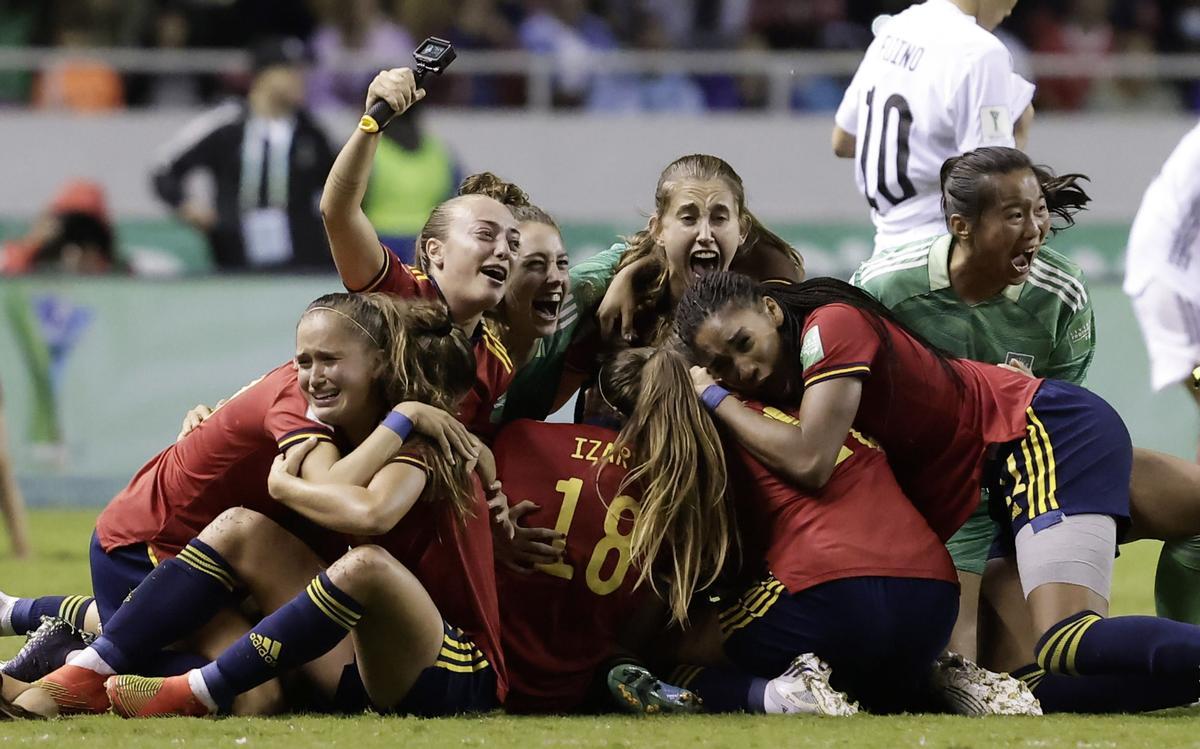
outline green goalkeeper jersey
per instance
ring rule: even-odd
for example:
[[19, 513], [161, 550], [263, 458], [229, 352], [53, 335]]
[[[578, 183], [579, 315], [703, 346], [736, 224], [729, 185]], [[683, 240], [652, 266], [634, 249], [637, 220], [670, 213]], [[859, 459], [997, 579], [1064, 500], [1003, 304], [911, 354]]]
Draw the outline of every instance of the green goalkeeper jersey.
[[554, 333], [538, 340], [532, 359], [518, 370], [506, 393], [498, 399], [491, 416], [492, 423], [503, 423], [521, 418], [544, 419], [550, 414], [563, 372], [569, 347], [572, 341], [589, 332], [595, 325], [595, 313], [615, 274], [615, 269], [627, 245], [618, 243], [570, 267], [570, 288], [561, 305], [557, 327]]
[[962, 301], [951, 287], [949, 275], [949, 258], [953, 235], [946, 234], [886, 250], [863, 263], [850, 281], [872, 294], [907, 324], [935, 345], [952, 354], [972, 360], [998, 364], [1019, 361], [1039, 376], [1082, 384], [1094, 354], [1095, 328], [1091, 301], [1081, 269], [1064, 256], [1043, 245], [1037, 254], [1026, 282], [1008, 287], [996, 297], [970, 306]]

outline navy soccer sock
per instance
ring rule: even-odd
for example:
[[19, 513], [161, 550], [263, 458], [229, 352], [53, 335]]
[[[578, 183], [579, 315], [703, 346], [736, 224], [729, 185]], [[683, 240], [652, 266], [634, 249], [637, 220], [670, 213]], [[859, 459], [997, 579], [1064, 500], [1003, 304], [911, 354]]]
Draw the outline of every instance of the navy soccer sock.
[[1050, 674], [1079, 675], [1126, 675], [1181, 676], [1196, 678], [1200, 671], [1200, 627], [1156, 617], [1136, 616], [1104, 618], [1092, 611], [1084, 611], [1063, 620], [1049, 629], [1039, 641], [1035, 651], [1038, 665]]
[[309, 585], [305, 591], [255, 625], [251, 631], [231, 646], [214, 661], [201, 669], [201, 674], [212, 698], [221, 711], [227, 711], [236, 696], [273, 678], [282, 671], [313, 660], [335, 647], [360, 620], [363, 610], [362, 605], [331, 582], [323, 571]]
[[11, 616], [11, 627], [15, 635], [26, 634], [37, 629], [43, 616], [58, 617], [68, 621], [77, 629], [82, 630], [88, 607], [95, 601], [91, 596], [44, 596], [36, 598], [20, 598], [14, 604]]
[[702, 699], [705, 712], [737, 712], [766, 713], [764, 701], [768, 680], [743, 673], [714, 667], [681, 666], [672, 673], [671, 683], [695, 693]]
[[102, 636], [91, 646], [116, 673], [132, 673], [140, 666], [146, 654], [155, 654], [205, 624], [230, 600], [236, 579], [234, 571], [219, 553], [198, 539], [193, 539], [176, 557], [157, 566], [138, 586], [105, 625]]
[[1036, 664], [1030, 664], [1012, 672], [1012, 676], [1026, 682], [1046, 713], [1137, 713], [1191, 704], [1200, 698], [1200, 680], [1193, 676], [1065, 676], [1057, 674], [1048, 674]]

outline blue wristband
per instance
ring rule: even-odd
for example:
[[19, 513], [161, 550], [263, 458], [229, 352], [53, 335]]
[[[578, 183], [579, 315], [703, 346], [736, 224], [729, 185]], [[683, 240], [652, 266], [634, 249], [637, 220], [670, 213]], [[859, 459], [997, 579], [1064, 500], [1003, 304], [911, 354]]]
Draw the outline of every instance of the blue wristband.
[[403, 440], [406, 440], [414, 428], [413, 422], [406, 416], [396, 411], [392, 411], [382, 420], [381, 425], [391, 430]]
[[715, 383], [706, 387], [700, 397], [703, 404], [710, 412], [714, 412], [723, 400], [731, 394], [728, 390]]

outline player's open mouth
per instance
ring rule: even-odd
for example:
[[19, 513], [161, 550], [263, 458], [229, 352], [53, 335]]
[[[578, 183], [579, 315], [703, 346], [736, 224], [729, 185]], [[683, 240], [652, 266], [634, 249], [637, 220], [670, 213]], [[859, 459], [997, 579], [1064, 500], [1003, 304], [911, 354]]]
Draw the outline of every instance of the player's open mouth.
[[481, 273], [499, 284], [503, 284], [506, 280], [508, 275], [508, 268], [503, 265], [496, 264], [494, 265], [486, 265], [481, 268]]
[[1030, 270], [1033, 259], [1037, 251], [1036, 247], [1028, 250], [1018, 255], [1012, 260], [1012, 264], [1015, 270], [1021, 274], [1027, 274]]
[[701, 249], [692, 252], [689, 257], [689, 266], [692, 273], [695, 278], [700, 278], [710, 273], [716, 272], [720, 270], [720, 255], [718, 251], [707, 249]]
[[335, 389], [333, 390], [323, 391], [319, 393], [309, 393], [310, 397], [314, 406], [328, 406], [335, 402], [337, 398], [340, 394], [340, 390]]
[[563, 296], [561, 292], [554, 292], [548, 295], [534, 299], [531, 305], [534, 316], [542, 320], [550, 322], [557, 320]]

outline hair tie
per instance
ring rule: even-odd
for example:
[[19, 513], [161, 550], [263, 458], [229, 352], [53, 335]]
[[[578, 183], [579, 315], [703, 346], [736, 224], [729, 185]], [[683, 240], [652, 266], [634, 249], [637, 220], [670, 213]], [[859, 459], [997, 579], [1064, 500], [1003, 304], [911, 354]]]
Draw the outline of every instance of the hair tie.
[[618, 414], [625, 414], [622, 410], [613, 405], [606, 396], [603, 389], [603, 377], [599, 375], [596, 379], [597, 390], [602, 400], [609, 409]]
[[324, 306], [319, 306], [315, 307], [310, 307], [304, 314], [314, 311], [329, 311], [341, 316], [352, 323], [360, 329], [378, 348], [382, 349], [383, 347], [376, 338], [358, 321], [343, 312], [332, 307]]

